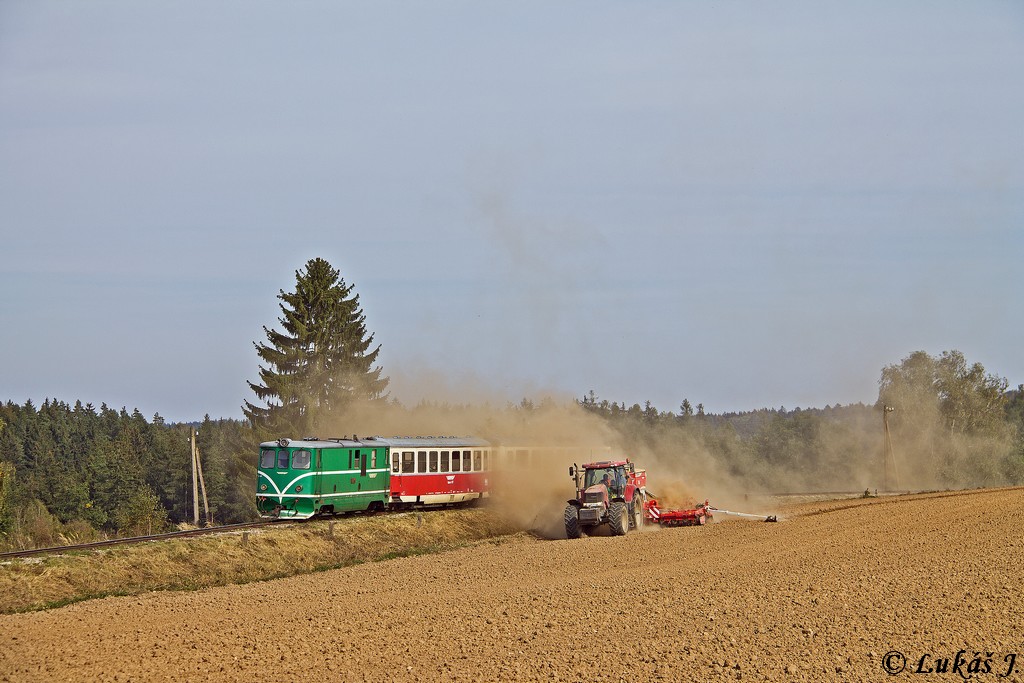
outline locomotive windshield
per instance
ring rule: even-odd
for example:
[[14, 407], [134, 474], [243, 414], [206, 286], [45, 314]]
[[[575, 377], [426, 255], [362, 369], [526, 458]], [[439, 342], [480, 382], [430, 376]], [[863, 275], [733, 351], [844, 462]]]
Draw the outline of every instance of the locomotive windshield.
[[311, 461], [311, 452], [308, 450], [297, 450], [293, 452], [292, 461], [292, 465], [293, 469], [309, 469]]
[[261, 453], [260, 467], [264, 469], [269, 469], [274, 467], [276, 458], [275, 459], [276, 451], [272, 449], [263, 449]]

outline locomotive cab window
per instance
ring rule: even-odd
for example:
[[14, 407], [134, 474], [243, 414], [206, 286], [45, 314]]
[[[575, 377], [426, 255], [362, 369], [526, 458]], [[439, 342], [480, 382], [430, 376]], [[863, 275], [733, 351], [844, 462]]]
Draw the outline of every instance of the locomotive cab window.
[[311, 452], [308, 450], [297, 450], [293, 453], [292, 460], [292, 465], [293, 469], [309, 469], [311, 461]]
[[269, 449], [263, 449], [261, 455], [260, 468], [267, 469], [273, 468], [276, 460], [276, 454], [275, 450]]
[[289, 463], [289, 451], [283, 449], [278, 451], [277, 458], [277, 469], [288, 469]]

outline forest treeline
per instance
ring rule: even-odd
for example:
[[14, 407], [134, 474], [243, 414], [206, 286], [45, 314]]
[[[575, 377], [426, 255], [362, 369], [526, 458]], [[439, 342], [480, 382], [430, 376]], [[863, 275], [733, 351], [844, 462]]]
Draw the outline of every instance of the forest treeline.
[[[257, 434], [248, 420], [206, 418], [200, 423], [168, 424], [158, 414], [148, 421], [140, 412], [44, 399], [42, 405], [6, 403], [0, 406], [0, 547], [8, 549], [63, 544], [119, 535], [136, 535], [166, 530], [193, 519], [190, 433], [195, 429], [204, 472], [211, 522], [221, 524], [255, 519], [254, 492]], [[603, 422], [630, 449], [643, 448], [669, 465], [675, 457], [698, 477], [709, 467], [754, 491], [847, 490], [881, 487], [882, 413], [879, 406], [860, 404], [802, 409], [777, 408], [722, 414], [659, 410], [651, 404], [629, 406], [602, 400], [590, 393], [575, 404]], [[892, 416], [893, 438], [904, 488], [988, 486], [1024, 483], [1024, 386], [1001, 395], [1001, 419], [985, 426], [984, 434], [939, 430], [929, 451], [916, 455], [909, 448], [924, 436]], [[532, 415], [566, 407], [526, 399], [492, 411], [508, 414], [528, 427]], [[424, 420], [416, 414], [445, 412], [451, 420], [472, 406], [424, 404], [408, 408], [392, 403], [389, 411], [407, 415], [410, 424]]]
[[0, 407], [0, 546], [25, 547], [83, 542], [110, 535], [139, 535], [159, 532], [192, 518], [191, 432], [196, 431], [213, 523], [250, 519], [254, 516], [253, 487], [255, 468], [250, 451], [251, 429], [240, 420], [206, 418], [199, 424], [167, 424], [158, 414], [148, 421], [137, 409], [131, 413], [102, 406], [46, 399], [39, 407], [30, 400], [21, 405], [9, 401]]
[[[549, 438], [565, 442], [596, 435], [611, 446], [701, 487], [762, 492], [969, 487], [1024, 483], [1024, 385], [1009, 391], [1007, 381], [951, 350], [934, 357], [920, 350], [881, 371], [877, 403], [806, 409], [769, 408], [741, 413], [711, 414], [683, 399], [677, 411], [662, 411], [649, 402], [628, 406], [589, 394], [566, 405], [528, 399], [501, 407], [422, 403], [408, 409], [387, 394], [389, 379], [375, 363], [378, 355], [354, 290], [329, 263], [317, 257], [296, 272], [295, 291], [280, 293], [280, 330], [263, 327], [268, 340], [254, 345], [261, 362], [258, 381], [248, 383], [256, 402], [243, 401], [244, 420], [209, 418], [198, 423], [169, 424], [158, 414], [148, 420], [140, 412], [48, 398], [41, 403], [0, 404], [0, 548], [19, 548], [89, 541], [101, 535], [141, 535], [195, 520], [191, 440], [195, 432], [209, 511], [201, 521], [222, 524], [254, 519], [256, 462], [260, 442], [274, 439], [358, 432], [464, 434], [544, 445]], [[883, 424], [889, 437], [883, 448]]]

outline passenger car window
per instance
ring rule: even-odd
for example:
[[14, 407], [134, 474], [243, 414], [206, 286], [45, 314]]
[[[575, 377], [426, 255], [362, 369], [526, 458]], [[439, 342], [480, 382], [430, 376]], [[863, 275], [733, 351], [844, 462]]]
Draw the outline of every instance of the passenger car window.
[[415, 453], [411, 451], [404, 451], [402, 454], [402, 473], [414, 473], [414, 463], [415, 465], [414, 457]]

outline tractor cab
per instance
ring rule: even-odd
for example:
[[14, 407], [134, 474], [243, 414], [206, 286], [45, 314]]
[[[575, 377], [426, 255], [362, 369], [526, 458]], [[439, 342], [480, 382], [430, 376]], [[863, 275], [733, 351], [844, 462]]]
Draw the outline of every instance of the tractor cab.
[[606, 487], [610, 497], [624, 495], [627, 478], [624, 465], [616, 465], [618, 466], [598, 467], [585, 470], [584, 476], [583, 489], [587, 490], [596, 485], [602, 485]]

